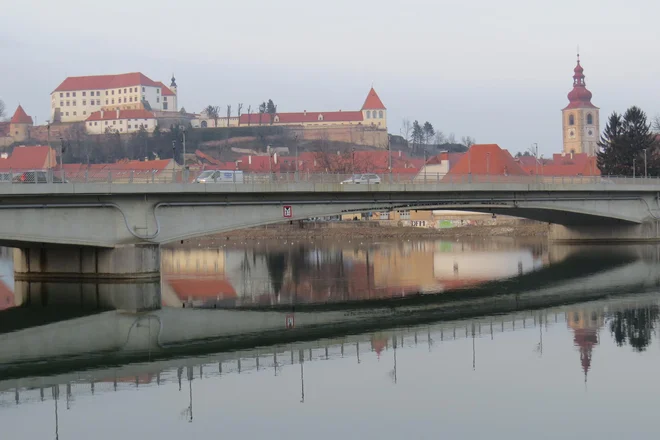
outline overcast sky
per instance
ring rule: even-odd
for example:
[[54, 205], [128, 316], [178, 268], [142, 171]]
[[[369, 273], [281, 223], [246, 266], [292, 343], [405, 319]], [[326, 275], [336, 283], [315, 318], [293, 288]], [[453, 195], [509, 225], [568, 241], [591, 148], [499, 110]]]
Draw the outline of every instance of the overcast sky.
[[452, 1], [448, 0], [337, 0], [328, 3], [305, 0], [197, 1], [192, 3], [170, 0], [117, 0], [101, 4], [80, 0], [25, 0], [6, 4], [0, 17], [0, 95], [10, 111], [20, 102], [39, 124], [49, 117], [49, 93], [67, 76], [73, 76], [141, 71], [153, 79], [168, 83], [172, 71], [177, 77], [180, 103], [189, 111], [198, 111], [208, 104], [237, 107], [238, 102], [254, 106], [271, 97], [281, 111], [359, 109], [372, 83], [388, 108], [388, 131], [398, 135], [402, 118], [428, 120], [445, 133], [474, 136], [479, 143], [497, 143], [513, 152], [526, 149], [536, 141], [544, 154], [561, 151], [561, 110], [566, 104], [579, 43], [588, 88], [593, 92], [593, 103], [601, 108], [603, 126], [607, 115], [637, 104], [651, 116], [660, 113], [660, 90], [657, 86], [660, 68], [657, 52], [660, 1], [560, 0], [549, 2], [509, 0]]

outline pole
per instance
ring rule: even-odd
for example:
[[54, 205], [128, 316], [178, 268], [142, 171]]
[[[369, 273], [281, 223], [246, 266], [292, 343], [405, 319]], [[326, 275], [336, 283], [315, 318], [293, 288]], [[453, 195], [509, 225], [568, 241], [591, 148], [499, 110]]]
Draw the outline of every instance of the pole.
[[648, 177], [647, 168], [647, 149], [644, 149], [644, 164], [645, 170], [644, 177], [646, 178]]
[[49, 169], [52, 168], [51, 148], [50, 143], [50, 124], [48, 121], [47, 126], [47, 143], [49, 148], [48, 153], [48, 167]]
[[537, 177], [538, 175], [538, 164], [539, 160], [538, 155], [538, 143], [534, 143], [533, 145], [535, 145], [535, 156], [536, 168], [535, 166], [536, 172], [535, 170]]
[[489, 169], [490, 157], [490, 153], [487, 153], [487, 175], [489, 175]]
[[172, 172], [172, 182], [176, 181], [175, 180], [175, 150], [176, 140], [172, 140], [172, 148], [173, 152], [172, 161], [173, 165]]
[[633, 158], [633, 179], [635, 179], [636, 175], [636, 160], [637, 159]]
[[186, 183], [187, 179], [186, 158], [186, 131], [185, 126], [182, 131], [182, 145], [183, 151], [182, 168], [183, 166], [182, 173], [182, 183]]
[[391, 137], [389, 133], [388, 136], [388, 146], [387, 144], [388, 152], [388, 164], [390, 176], [390, 183], [392, 183], [392, 164], [391, 145]]

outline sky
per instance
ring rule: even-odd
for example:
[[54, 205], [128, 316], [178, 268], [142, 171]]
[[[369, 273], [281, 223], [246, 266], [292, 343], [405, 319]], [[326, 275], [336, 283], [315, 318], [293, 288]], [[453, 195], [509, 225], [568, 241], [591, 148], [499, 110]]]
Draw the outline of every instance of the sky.
[[50, 93], [65, 77], [140, 71], [153, 79], [168, 83], [173, 72], [179, 87], [179, 102], [190, 112], [198, 112], [209, 104], [232, 107], [235, 113], [238, 102], [255, 107], [264, 100], [273, 99], [280, 111], [359, 110], [372, 84], [387, 107], [389, 133], [399, 134], [403, 118], [431, 122], [437, 130], [457, 137], [472, 136], [478, 143], [497, 143], [513, 152], [523, 151], [538, 142], [540, 153], [547, 155], [561, 150], [561, 109], [567, 105], [578, 45], [589, 89], [593, 92], [592, 102], [601, 109], [602, 129], [608, 115], [637, 104], [651, 117], [660, 113], [660, 90], [655, 83], [660, 74], [660, 59], [655, 56], [660, 2], [649, 0], [583, 0], [527, 1], [379, 0], [340, 0], [318, 3], [300, 0], [198, 1], [192, 4], [171, 0], [117, 0], [102, 4], [79, 0], [25, 0], [4, 5], [0, 20], [0, 96], [11, 113], [19, 103], [41, 124], [48, 118]]

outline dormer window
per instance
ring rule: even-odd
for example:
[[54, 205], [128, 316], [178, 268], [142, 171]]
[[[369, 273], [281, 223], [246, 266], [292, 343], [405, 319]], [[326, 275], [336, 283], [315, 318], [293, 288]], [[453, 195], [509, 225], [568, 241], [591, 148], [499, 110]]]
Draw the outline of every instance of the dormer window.
[[317, 121], [323, 121], [323, 115], [321, 114], [319, 114], [317, 119], [319, 120]]
[[277, 114], [274, 118], [274, 122], [278, 123], [280, 120], [280, 119], [278, 115]]

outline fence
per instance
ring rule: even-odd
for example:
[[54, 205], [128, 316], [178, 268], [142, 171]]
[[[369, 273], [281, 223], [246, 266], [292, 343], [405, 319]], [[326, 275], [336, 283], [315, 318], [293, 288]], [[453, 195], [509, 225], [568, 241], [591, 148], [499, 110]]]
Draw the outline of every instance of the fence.
[[214, 180], [210, 179], [203, 180], [198, 177], [204, 171], [175, 169], [162, 170], [136, 169], [91, 169], [77, 171], [57, 170], [0, 170], [0, 184], [50, 184], [54, 183], [71, 184], [93, 183], [102, 184], [162, 184], [167, 183], [217, 185], [238, 185], [245, 184], [286, 185], [298, 183], [350, 185], [362, 185], [397, 184], [414, 185], [447, 184], [451, 185], [464, 184], [531, 184], [600, 185], [631, 184], [660, 186], [660, 177], [574, 176], [561, 176], [531, 175], [515, 176], [472, 174], [440, 174], [436, 173], [408, 174], [386, 173], [382, 174], [356, 175], [302, 172], [280, 173], [252, 173], [228, 171], [233, 177]]

